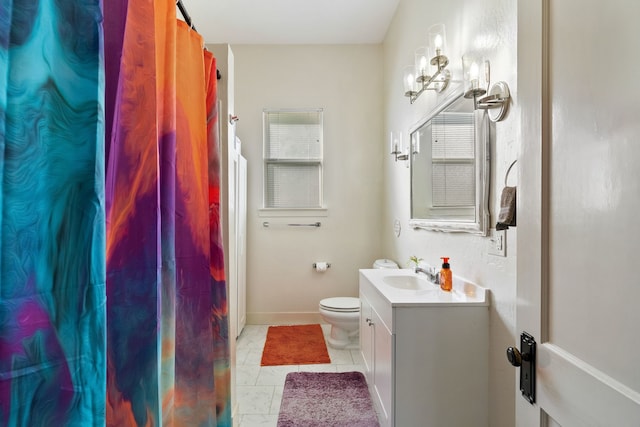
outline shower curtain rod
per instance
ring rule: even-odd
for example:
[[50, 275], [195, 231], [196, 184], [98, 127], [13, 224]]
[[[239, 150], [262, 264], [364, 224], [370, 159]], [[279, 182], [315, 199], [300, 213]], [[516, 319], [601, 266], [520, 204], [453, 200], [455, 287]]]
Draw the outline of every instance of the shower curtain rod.
[[188, 25], [194, 30], [196, 30], [195, 26], [193, 25], [192, 20], [185, 7], [182, 1], [183, 0], [177, 0], [176, 4], [184, 19], [187, 24]]
[[[186, 8], [183, 3], [182, 0], [176, 0], [176, 4], [184, 19], [187, 24], [191, 28], [195, 31], [197, 31], [193, 23], [191, 18], [186, 9]], [[219, 80], [221, 79], [221, 74], [219, 70], [220, 69], [216, 69], [216, 79]]]

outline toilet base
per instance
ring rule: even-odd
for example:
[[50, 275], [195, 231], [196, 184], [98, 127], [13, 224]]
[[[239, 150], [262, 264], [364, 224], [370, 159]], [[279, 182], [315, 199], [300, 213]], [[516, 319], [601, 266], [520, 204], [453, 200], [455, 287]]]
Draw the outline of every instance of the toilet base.
[[329, 346], [336, 349], [344, 349], [346, 350], [359, 349], [359, 332], [357, 329], [349, 333], [343, 329], [332, 325], [330, 333], [326, 340]]

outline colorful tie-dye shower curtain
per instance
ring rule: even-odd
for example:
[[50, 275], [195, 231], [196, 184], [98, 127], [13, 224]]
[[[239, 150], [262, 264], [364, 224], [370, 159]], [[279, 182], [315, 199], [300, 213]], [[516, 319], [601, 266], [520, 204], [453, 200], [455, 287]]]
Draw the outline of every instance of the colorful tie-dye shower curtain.
[[176, 23], [175, 4], [172, 0], [109, 0], [101, 11], [101, 0], [65, 0], [46, 2], [2, 1], [0, 8], [0, 426], [230, 426], [229, 341], [225, 283], [218, 214], [219, 193], [215, 97], [215, 62], [209, 53], [202, 51], [202, 38], [182, 23]]
[[19, 0], [2, 1], [0, 7], [0, 426], [102, 426], [105, 422], [106, 377], [104, 168], [104, 110], [101, 13], [99, 0], [56, 1], [38, 2]]
[[209, 174], [217, 173], [217, 141], [211, 125], [216, 86], [214, 60], [203, 48], [203, 38], [181, 21], [176, 22], [175, 3], [167, 0], [130, 2], [119, 0], [105, 5], [105, 38], [113, 42], [106, 44], [107, 127], [112, 117], [111, 134], [108, 142], [106, 200], [107, 236], [107, 426], [231, 426], [226, 288], [220, 239], [217, 200], [210, 200], [210, 194], [217, 192], [218, 178]]

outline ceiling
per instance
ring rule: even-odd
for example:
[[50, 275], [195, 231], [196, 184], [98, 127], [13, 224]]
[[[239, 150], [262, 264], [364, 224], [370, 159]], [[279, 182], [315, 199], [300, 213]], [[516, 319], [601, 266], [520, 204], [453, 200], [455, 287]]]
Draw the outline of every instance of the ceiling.
[[[376, 44], [382, 41], [400, 0], [181, 0], [195, 27], [204, 38], [206, 43], [255, 44]], [[178, 17], [183, 17], [178, 10]]]

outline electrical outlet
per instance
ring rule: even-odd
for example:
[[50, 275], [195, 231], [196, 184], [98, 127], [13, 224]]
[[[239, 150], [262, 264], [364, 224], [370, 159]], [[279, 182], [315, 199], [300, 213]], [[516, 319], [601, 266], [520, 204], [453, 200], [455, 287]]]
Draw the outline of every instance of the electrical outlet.
[[506, 230], [500, 230], [490, 229], [489, 242], [488, 254], [497, 256], [506, 257]]

